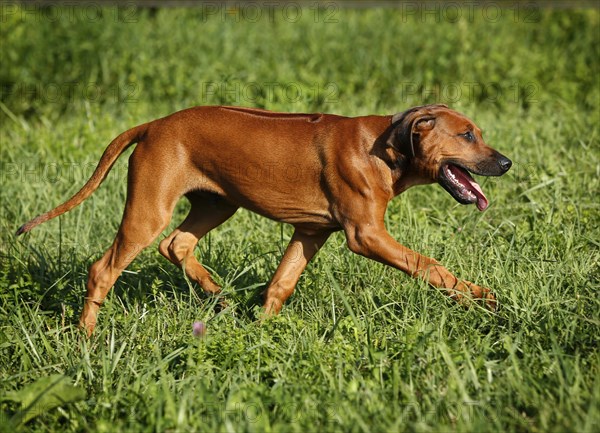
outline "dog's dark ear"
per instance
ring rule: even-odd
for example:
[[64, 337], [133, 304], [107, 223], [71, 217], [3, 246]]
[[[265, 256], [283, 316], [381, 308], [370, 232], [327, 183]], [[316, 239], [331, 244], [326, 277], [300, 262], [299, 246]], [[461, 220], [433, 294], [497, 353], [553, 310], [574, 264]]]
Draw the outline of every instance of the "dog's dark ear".
[[388, 146], [406, 154], [406, 151], [410, 149], [410, 140], [413, 124], [415, 120], [415, 113], [423, 107], [414, 107], [404, 112], [398, 113], [392, 116], [392, 130], [387, 141]]
[[412, 134], [418, 134], [422, 132], [428, 131], [434, 128], [436, 118], [432, 111], [437, 108], [449, 108], [445, 105], [439, 103], [434, 105], [427, 105], [414, 107], [404, 112], [393, 115], [391, 123], [394, 127], [387, 141], [387, 145], [401, 152], [410, 156], [415, 156], [414, 147], [415, 141]]

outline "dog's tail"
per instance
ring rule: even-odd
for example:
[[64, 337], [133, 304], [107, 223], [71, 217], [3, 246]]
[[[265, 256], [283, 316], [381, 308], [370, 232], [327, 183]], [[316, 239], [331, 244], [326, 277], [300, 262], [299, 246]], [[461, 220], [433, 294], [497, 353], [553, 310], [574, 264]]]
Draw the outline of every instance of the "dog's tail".
[[38, 216], [20, 227], [16, 233], [16, 237], [29, 231], [38, 225], [69, 211], [81, 203], [91, 195], [99, 186], [104, 180], [118, 158], [129, 146], [142, 140], [147, 130], [149, 124], [146, 123], [125, 131], [113, 140], [105, 150], [93, 174], [84, 186], [73, 196], [67, 201], [53, 209], [45, 213]]

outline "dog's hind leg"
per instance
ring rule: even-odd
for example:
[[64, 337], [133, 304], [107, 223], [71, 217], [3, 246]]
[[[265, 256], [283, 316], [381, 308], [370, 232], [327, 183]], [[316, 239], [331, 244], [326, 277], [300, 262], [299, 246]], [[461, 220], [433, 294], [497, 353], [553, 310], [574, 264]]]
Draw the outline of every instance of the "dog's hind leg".
[[[154, 168], [146, 163], [142, 158], [135, 158], [135, 151], [130, 161], [127, 198], [123, 218], [114, 242], [101, 259], [94, 263], [90, 268], [84, 305], [79, 324], [90, 336], [95, 328], [98, 311], [109, 291], [122, 272], [145, 247], [149, 246], [152, 242], [168, 225], [175, 205], [180, 195], [177, 183], [177, 176], [159, 177], [149, 174]], [[152, 182], [147, 181], [151, 178]]]
[[190, 211], [184, 222], [159, 244], [159, 252], [177, 266], [182, 267], [189, 278], [199, 284], [205, 292], [215, 294], [220, 293], [220, 288], [211, 277], [209, 273], [194, 256], [194, 250], [199, 240], [211, 230], [223, 223], [235, 213], [238, 207], [227, 202], [223, 199], [215, 195], [202, 195], [198, 194], [188, 196], [192, 206]]

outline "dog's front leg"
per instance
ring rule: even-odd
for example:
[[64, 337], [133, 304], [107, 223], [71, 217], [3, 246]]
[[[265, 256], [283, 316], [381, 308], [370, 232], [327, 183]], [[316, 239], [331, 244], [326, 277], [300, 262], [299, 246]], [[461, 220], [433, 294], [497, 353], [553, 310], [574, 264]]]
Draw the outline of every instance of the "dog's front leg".
[[496, 308], [495, 298], [489, 289], [478, 286], [468, 281], [460, 280], [434, 259], [422, 255], [398, 243], [385, 229], [382, 223], [371, 222], [355, 225], [351, 224], [344, 228], [349, 248], [354, 252], [358, 254], [396, 268], [413, 277], [419, 277], [427, 281], [432, 285], [444, 289], [453, 298], [459, 301], [464, 301], [464, 297], [479, 299], [484, 299], [488, 308], [492, 310]]
[[309, 262], [319, 249], [323, 245], [330, 235], [330, 231], [325, 231], [312, 234], [306, 234], [300, 231], [296, 230], [291, 240], [271, 282], [266, 290], [264, 307], [267, 314], [278, 314], [281, 309], [283, 304], [291, 295], [303, 271]]

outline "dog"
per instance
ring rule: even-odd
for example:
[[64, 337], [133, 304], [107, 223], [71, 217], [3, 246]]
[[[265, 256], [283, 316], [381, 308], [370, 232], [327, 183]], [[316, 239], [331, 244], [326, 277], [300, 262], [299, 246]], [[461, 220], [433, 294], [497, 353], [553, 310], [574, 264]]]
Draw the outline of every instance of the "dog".
[[119, 276], [139, 252], [153, 242], [169, 224], [174, 207], [182, 195], [191, 202], [191, 209], [182, 224], [158, 244], [160, 253], [180, 268], [207, 293], [218, 294], [221, 289], [194, 255], [196, 245], [208, 232], [226, 221], [241, 207], [277, 221], [291, 224], [296, 229], [265, 294], [264, 307], [266, 314], [277, 314], [293, 292], [301, 274], [310, 260], [333, 232], [343, 229], [350, 251], [398, 269], [413, 277], [419, 277], [444, 290], [456, 300], [480, 299], [493, 311], [497, 301], [490, 290], [456, 277], [434, 259], [419, 254], [398, 243], [385, 229], [384, 216], [389, 201], [412, 186], [439, 182], [459, 204], [475, 204], [481, 212], [488, 207], [488, 199], [470, 173], [485, 176], [499, 176], [511, 169], [511, 160], [485, 144], [480, 129], [468, 118], [442, 104], [416, 106], [399, 114], [350, 117], [328, 114], [290, 114], [243, 107], [211, 106], [190, 108], [130, 129], [113, 140], [104, 152], [93, 174], [81, 190], [66, 202], [23, 225], [16, 231], [19, 235], [74, 208], [90, 196], [100, 185], [119, 156], [134, 143], [138, 143], [129, 160], [127, 197], [122, 222], [112, 246], [90, 269], [80, 326], [91, 336], [101, 304]]

